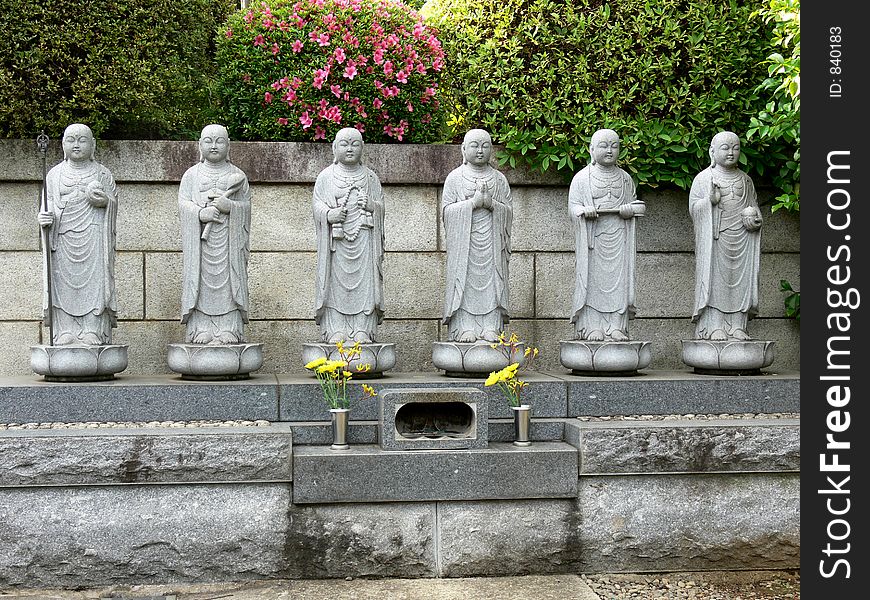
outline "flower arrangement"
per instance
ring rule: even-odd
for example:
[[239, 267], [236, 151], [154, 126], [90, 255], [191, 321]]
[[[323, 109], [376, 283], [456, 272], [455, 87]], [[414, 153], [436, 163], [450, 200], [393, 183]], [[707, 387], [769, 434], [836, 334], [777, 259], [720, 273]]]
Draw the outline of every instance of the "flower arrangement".
[[[510, 362], [506, 367], [489, 375], [485, 382], [485, 387], [498, 386], [512, 407], [518, 407], [522, 405], [521, 398], [523, 389], [529, 385], [517, 377], [521, 362], [515, 361], [515, 357], [520, 353], [521, 344], [515, 332], [509, 335], [502, 331], [497, 342], [490, 345], [492, 349], [501, 349]], [[528, 347], [522, 352], [523, 363], [526, 368], [530, 367], [539, 354], [538, 348]]]
[[[314, 359], [305, 365], [306, 369], [314, 372], [323, 393], [324, 398], [331, 409], [350, 409], [350, 404], [347, 394], [347, 383], [353, 378], [353, 373], [346, 369], [350, 363], [351, 359], [359, 355], [361, 350], [359, 341], [347, 349], [341, 341], [335, 344], [341, 359], [335, 360], [330, 360], [325, 357]], [[376, 391], [370, 386], [362, 384], [363, 398], [377, 396]], [[364, 372], [370, 369], [370, 365], [357, 365], [358, 372]]]
[[306, 141], [331, 139], [342, 127], [354, 127], [365, 134], [367, 141], [405, 141], [422, 143], [440, 140], [442, 113], [438, 96], [445, 56], [439, 40], [417, 12], [397, 0], [270, 0], [233, 13], [218, 36], [219, 92], [223, 99], [227, 125], [234, 136], [246, 139]]

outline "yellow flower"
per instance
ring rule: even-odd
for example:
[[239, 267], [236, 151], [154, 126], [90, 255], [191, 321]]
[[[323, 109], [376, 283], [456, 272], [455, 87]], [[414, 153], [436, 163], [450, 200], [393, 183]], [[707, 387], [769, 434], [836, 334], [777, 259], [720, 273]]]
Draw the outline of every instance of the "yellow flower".
[[519, 343], [519, 339], [516, 333], [512, 333], [509, 339], [509, 343], [510, 343], [514, 344]]
[[498, 345], [500, 344], [494, 343], [489, 346], [493, 349], [496, 349], [500, 346]]
[[533, 351], [534, 358], [538, 356], [539, 352], [538, 348], [534, 348]]
[[377, 395], [377, 393], [372, 387], [365, 384], [363, 384], [362, 387], [363, 391], [366, 396], [370, 396], [372, 397]]
[[349, 379], [352, 377], [352, 373], [348, 371], [343, 371], [342, 374], [345, 378]]
[[328, 360], [330, 361], [327, 361], [316, 369], [316, 373], [335, 373], [339, 369], [348, 365], [345, 361]]
[[370, 371], [372, 367], [370, 363], [366, 363], [364, 364], [358, 364], [357, 363], [356, 368], [358, 372], [366, 372]]
[[491, 372], [489, 376], [486, 380], [484, 386], [490, 386], [497, 384], [501, 379], [501, 371], [496, 372]]
[[512, 375], [514, 375], [517, 371], [519, 367], [519, 363], [513, 363], [502, 369], [506, 372], [508, 372]]
[[313, 360], [306, 364], [305, 367], [307, 369], [315, 369], [320, 366], [326, 363], [327, 359], [324, 357], [320, 357]]

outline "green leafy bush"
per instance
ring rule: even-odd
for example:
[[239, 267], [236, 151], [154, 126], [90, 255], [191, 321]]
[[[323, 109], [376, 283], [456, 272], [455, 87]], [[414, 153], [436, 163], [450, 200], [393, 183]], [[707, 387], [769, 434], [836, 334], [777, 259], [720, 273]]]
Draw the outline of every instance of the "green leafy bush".
[[[504, 0], [498, 3], [479, 0], [432, 0], [424, 9], [440, 31], [447, 58], [447, 82], [454, 91], [451, 106], [457, 136], [471, 127], [485, 127], [505, 149], [501, 160], [513, 166], [524, 162], [541, 171], [556, 169], [569, 176], [588, 160], [588, 144], [595, 130], [607, 126], [619, 132], [625, 149], [620, 163], [642, 185], [674, 184], [686, 189], [699, 169], [709, 164], [708, 147], [715, 132], [731, 129], [744, 139], [751, 120], [767, 102], [756, 89], [767, 73], [763, 62], [769, 51], [768, 33], [762, 20], [750, 17], [757, 4], [749, 1], [621, 0]], [[741, 164], [762, 183], [771, 180], [767, 173], [794, 155], [790, 140], [768, 139], [756, 146], [745, 143]]]
[[235, 0], [128, 0], [111, 3], [99, 0], [6, 0], [0, 18], [0, 136], [30, 138], [42, 129], [56, 137], [70, 122], [84, 122], [100, 137], [153, 138], [182, 135], [200, 128], [209, 104], [208, 76], [213, 70], [214, 30], [236, 4]]
[[428, 142], [440, 139], [443, 120], [437, 95], [443, 66], [443, 49], [434, 32], [424, 25], [420, 16], [403, 3], [391, 0], [271, 0], [235, 12], [218, 36], [219, 88], [225, 124], [236, 139], [306, 141], [332, 138], [341, 127], [355, 127], [365, 133], [366, 141], [391, 141]]
[[[781, 208], [798, 213], [800, 206], [800, 0], [767, 0], [764, 7], [755, 13], [767, 23], [773, 23], [772, 44], [776, 51], [769, 55], [766, 60], [769, 76], [759, 87], [759, 92], [770, 95], [769, 101], [756, 117], [752, 117], [747, 135], [750, 141], [757, 139], [763, 141], [786, 139], [797, 146], [792, 157], [783, 163], [774, 175], [774, 185], [782, 191], [771, 207], [772, 213]], [[832, 59], [829, 68], [833, 76], [840, 72], [838, 55]], [[830, 43], [839, 43], [842, 39], [841, 35], [831, 32]]]

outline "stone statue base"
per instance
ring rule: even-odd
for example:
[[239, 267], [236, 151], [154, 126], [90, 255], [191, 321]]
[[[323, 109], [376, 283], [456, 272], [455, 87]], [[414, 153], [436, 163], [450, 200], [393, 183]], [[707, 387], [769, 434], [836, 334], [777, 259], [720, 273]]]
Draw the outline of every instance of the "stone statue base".
[[[396, 363], [395, 343], [369, 343], [360, 345], [361, 353], [357, 356], [351, 359], [347, 369], [357, 379], [380, 377], [382, 373], [394, 367]], [[325, 358], [329, 360], [342, 360], [335, 344], [321, 343], [304, 343], [302, 353], [303, 365], [319, 358]], [[357, 365], [370, 365], [370, 370], [363, 372], [357, 371]], [[354, 342], [346, 342], [347, 347], [353, 346]]]
[[444, 370], [447, 376], [456, 377], [486, 377], [492, 372], [501, 370], [513, 362], [524, 363], [525, 344], [520, 343], [512, 361], [507, 358], [502, 347], [492, 348], [490, 342], [482, 341], [469, 343], [446, 341], [448, 342], [433, 342], [432, 360], [435, 367]]
[[771, 365], [774, 359], [773, 341], [755, 340], [728, 340], [724, 341], [702, 340], [682, 340], [682, 359], [684, 363], [693, 368], [695, 373], [717, 375], [750, 375], [759, 374], [761, 369]]
[[576, 375], [605, 376], [636, 375], [638, 370], [648, 367], [651, 361], [651, 341], [599, 341], [577, 340], [564, 340], [559, 342], [560, 346], [560, 361], [563, 366], [569, 369]]
[[96, 346], [70, 345], [56, 346], [38, 345], [31, 347], [31, 367], [34, 372], [45, 377], [45, 381], [58, 382], [82, 382], [112, 380], [115, 374], [124, 371], [128, 364], [128, 345], [104, 345]]
[[209, 345], [180, 343], [176, 344], [168, 344], [167, 362], [170, 369], [182, 375], [182, 379], [199, 380], [236, 380], [249, 378], [251, 372], [258, 370], [263, 364], [263, 344], [243, 343], [239, 344]]

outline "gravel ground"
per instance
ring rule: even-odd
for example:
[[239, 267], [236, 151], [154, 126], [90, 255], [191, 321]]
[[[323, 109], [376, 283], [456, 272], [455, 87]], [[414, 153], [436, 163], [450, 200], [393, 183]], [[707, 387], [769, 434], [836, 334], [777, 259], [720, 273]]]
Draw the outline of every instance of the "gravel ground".
[[798, 571], [752, 571], [718, 572], [713, 571], [657, 574], [609, 574], [580, 576], [602, 600], [778, 600], [800, 600], [800, 579]]

